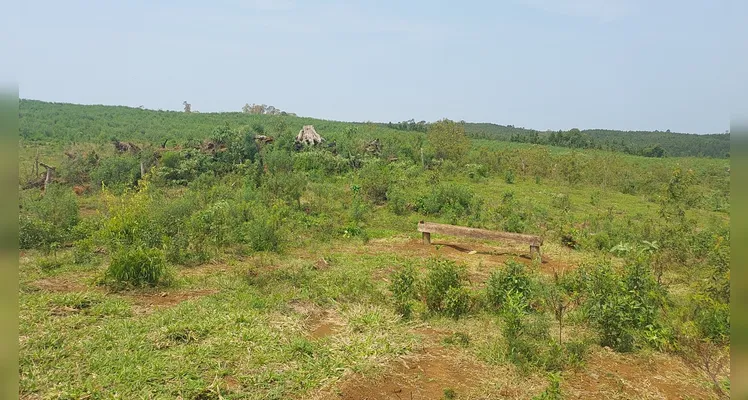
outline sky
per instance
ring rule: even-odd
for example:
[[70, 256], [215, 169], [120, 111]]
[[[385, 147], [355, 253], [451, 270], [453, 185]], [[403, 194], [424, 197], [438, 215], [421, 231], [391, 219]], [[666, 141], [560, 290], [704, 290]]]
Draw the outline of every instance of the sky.
[[185, 100], [200, 112], [239, 111], [245, 103], [264, 103], [303, 116], [346, 121], [459, 120], [508, 124], [542, 130], [579, 129], [666, 130], [693, 133], [719, 133], [729, 129], [731, 115], [748, 111], [748, 0], [510, 0], [496, 1], [384, 0], [376, 1], [232, 0], [28, 1], [10, 5], [19, 18], [11, 20], [7, 12], [1, 31], [0, 54], [13, 55], [0, 64], [0, 76], [17, 83], [20, 97], [46, 101], [137, 106], [153, 109], [180, 110]]

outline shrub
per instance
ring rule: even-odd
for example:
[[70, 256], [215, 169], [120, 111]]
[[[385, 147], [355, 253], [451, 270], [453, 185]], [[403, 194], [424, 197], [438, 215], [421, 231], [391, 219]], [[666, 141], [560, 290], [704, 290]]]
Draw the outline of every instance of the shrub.
[[691, 307], [691, 316], [698, 330], [700, 337], [708, 339], [716, 343], [725, 343], [729, 341], [730, 335], [730, 308], [728, 304], [717, 301], [710, 297], [700, 293], [692, 296]]
[[340, 174], [348, 171], [349, 165], [344, 158], [326, 151], [312, 150], [314, 151], [304, 151], [293, 155], [294, 162], [293, 167], [295, 170], [304, 171], [318, 171], [327, 174]]
[[390, 187], [386, 194], [387, 199], [387, 203], [389, 210], [395, 214], [401, 216], [406, 214], [408, 210], [407, 205], [406, 195], [405, 191], [401, 188], [397, 186], [392, 186], [394, 187]]
[[163, 254], [160, 250], [139, 247], [132, 249], [123, 249], [113, 255], [109, 266], [105, 272], [104, 278], [104, 282], [115, 287], [132, 287], [164, 285], [169, 283], [170, 278]]
[[375, 203], [382, 203], [387, 200], [387, 193], [393, 180], [392, 176], [392, 172], [388, 165], [376, 159], [368, 162], [359, 170], [359, 178], [361, 183], [361, 187], [366, 198]]
[[456, 123], [448, 119], [444, 119], [436, 122], [429, 125], [428, 129], [427, 138], [435, 154], [435, 158], [451, 160], [458, 162], [462, 160], [466, 155], [470, 147], [470, 140], [465, 133], [464, 125]]
[[606, 265], [599, 266], [591, 271], [587, 277], [587, 285], [584, 291], [588, 296], [584, 304], [584, 313], [600, 333], [601, 345], [610, 347], [618, 351], [626, 352], [634, 350], [636, 343], [636, 337], [643, 336], [642, 330], [658, 326], [656, 319], [663, 300], [663, 294], [659, 286], [646, 265], [637, 262], [627, 267], [621, 276]]
[[560, 385], [561, 377], [559, 373], [551, 373], [548, 375], [549, 379], [549, 384], [547, 388], [540, 395], [533, 397], [533, 400], [562, 400], [563, 396], [560, 389]]
[[449, 288], [445, 294], [443, 302], [443, 306], [445, 314], [456, 320], [468, 312], [469, 308], [469, 303], [470, 297], [468, 291], [463, 287], [453, 287], [455, 286]]
[[84, 264], [91, 261], [94, 257], [94, 248], [93, 241], [89, 238], [76, 241], [73, 247], [73, 263], [78, 264]]
[[390, 288], [393, 294], [393, 298], [396, 310], [400, 314], [405, 318], [410, 318], [412, 314], [412, 301], [415, 297], [416, 291], [415, 293], [416, 274], [414, 268], [410, 266], [407, 266], [394, 273], [392, 277], [392, 282]]
[[512, 169], [508, 169], [505, 173], [505, 176], [504, 176], [506, 184], [514, 184], [515, 182], [515, 175], [513, 170]]
[[19, 249], [26, 249], [48, 247], [53, 243], [57, 242], [61, 239], [55, 226], [48, 222], [40, 219], [34, 216], [24, 215], [19, 215]]
[[480, 180], [480, 178], [485, 178], [488, 174], [488, 170], [484, 165], [480, 164], [466, 164], [465, 168], [468, 178], [475, 181]]
[[37, 198], [25, 201], [23, 205], [26, 213], [19, 215], [19, 244], [21, 248], [41, 248], [48, 247], [53, 243], [62, 243], [70, 238], [72, 230], [79, 221], [79, 213], [77, 199], [71, 188], [51, 183], [43, 195]]
[[282, 206], [276, 204], [269, 209], [258, 207], [251, 221], [245, 224], [247, 232], [247, 239], [250, 246], [254, 251], [280, 251], [285, 241], [285, 236], [282, 230], [282, 225], [286, 209]]
[[440, 312], [444, 310], [445, 306], [445, 299], [450, 288], [461, 288], [461, 270], [453, 261], [442, 259], [430, 259], [427, 264], [428, 274], [425, 283], [425, 297], [428, 310], [434, 312]]
[[473, 200], [474, 195], [472, 191], [465, 186], [452, 184], [440, 184], [432, 189], [431, 193], [418, 199], [417, 202], [417, 209], [425, 214], [436, 215], [445, 213], [449, 213], [455, 216], [461, 216], [468, 215], [475, 212], [479, 209], [479, 203]]
[[293, 204], [300, 205], [300, 199], [306, 188], [307, 180], [303, 173], [297, 172], [279, 172], [265, 175], [263, 179], [262, 190], [271, 197], [271, 200], [283, 200], [289, 205]]
[[99, 186], [103, 184], [118, 191], [125, 187], [132, 186], [136, 183], [140, 173], [140, 168], [138, 160], [131, 156], [124, 155], [102, 159], [99, 164], [91, 173], [91, 178], [93, 186]]
[[532, 280], [524, 265], [512, 260], [510, 260], [505, 263], [504, 267], [493, 272], [489, 278], [486, 287], [486, 295], [488, 304], [495, 308], [501, 308], [509, 293], [519, 295], [529, 309], [528, 301], [532, 296]]

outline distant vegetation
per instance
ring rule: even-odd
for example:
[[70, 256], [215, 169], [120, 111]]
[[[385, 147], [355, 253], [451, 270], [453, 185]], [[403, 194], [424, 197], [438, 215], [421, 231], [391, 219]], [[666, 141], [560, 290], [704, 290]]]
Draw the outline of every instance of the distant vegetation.
[[655, 131], [625, 131], [594, 129], [590, 130], [578, 130], [541, 132], [535, 130], [484, 123], [466, 123], [465, 128], [468, 135], [474, 138], [481, 138], [524, 143], [541, 144], [581, 149], [595, 149], [608, 150], [649, 157], [682, 157], [687, 156], [698, 157], [729, 158], [730, 140], [729, 133], [702, 135]]
[[[486, 123], [469, 123], [462, 121], [466, 133], [472, 138], [555, 146], [570, 148], [607, 150], [648, 157], [698, 157], [725, 158], [729, 157], [729, 149], [730, 133], [702, 135], [656, 131], [625, 131], [596, 129], [586, 130], [572, 129], [568, 131], [539, 131], [530, 129]], [[379, 125], [403, 131], [427, 132], [429, 124], [425, 121], [416, 122], [412, 120]]]

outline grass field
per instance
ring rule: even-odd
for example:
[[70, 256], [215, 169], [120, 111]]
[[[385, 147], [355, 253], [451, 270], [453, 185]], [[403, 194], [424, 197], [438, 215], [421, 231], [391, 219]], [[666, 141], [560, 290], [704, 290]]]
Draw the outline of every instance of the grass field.
[[[647, 158], [595, 150], [576, 150], [474, 139], [459, 160], [439, 160], [427, 134], [378, 128], [351, 132], [345, 123], [332, 123], [321, 135], [337, 139], [338, 149], [292, 149], [296, 117], [288, 117], [288, 127], [273, 133], [269, 121], [254, 116], [241, 125], [206, 133], [203, 138], [226, 144], [227, 151], [208, 154], [178, 142], [157, 151], [159, 143], [142, 140], [140, 154], [117, 154], [105, 138], [84, 135], [73, 144], [63, 141], [20, 141], [20, 185], [34, 180], [34, 157], [58, 167], [55, 181], [44, 193], [35, 186], [21, 192], [20, 311], [20, 394], [25, 399], [179, 398], [184, 399], [574, 399], [713, 399], [729, 396], [729, 275], [729, 160], [694, 158]], [[433, 235], [431, 246], [423, 244], [415, 226], [422, 220], [542, 235], [542, 259], [531, 259], [526, 245]], [[228, 138], [259, 121], [277, 139], [274, 145], [230, 158], [243, 142]], [[119, 130], [128, 124], [130, 114], [96, 106], [84, 125]], [[70, 113], [51, 104], [43, 108], [75, 123], [86, 110]], [[374, 139], [381, 139], [383, 152], [369, 155], [363, 148]], [[33, 122], [39, 110], [26, 109], [25, 120]], [[140, 162], [149, 166], [146, 176], [140, 176]], [[84, 161], [94, 151], [97, 161]]]

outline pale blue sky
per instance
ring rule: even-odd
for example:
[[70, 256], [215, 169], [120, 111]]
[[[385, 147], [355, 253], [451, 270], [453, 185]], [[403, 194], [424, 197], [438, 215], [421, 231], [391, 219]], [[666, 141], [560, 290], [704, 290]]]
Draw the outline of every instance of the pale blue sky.
[[516, 125], [539, 129], [593, 128], [667, 130], [714, 134], [729, 128], [730, 114], [748, 109], [748, 0], [512, 0], [491, 2], [282, 0], [150, 1], [19, 1], [19, 17], [16, 29], [15, 42], [2, 44], [3, 53], [16, 53], [15, 64], [5, 63], [4, 74], [15, 74], [21, 98], [80, 103], [111, 104], [178, 110], [185, 99], [198, 111], [239, 111], [244, 103], [266, 103], [300, 115], [339, 120], [397, 121], [411, 119], [432, 121], [440, 118]]

